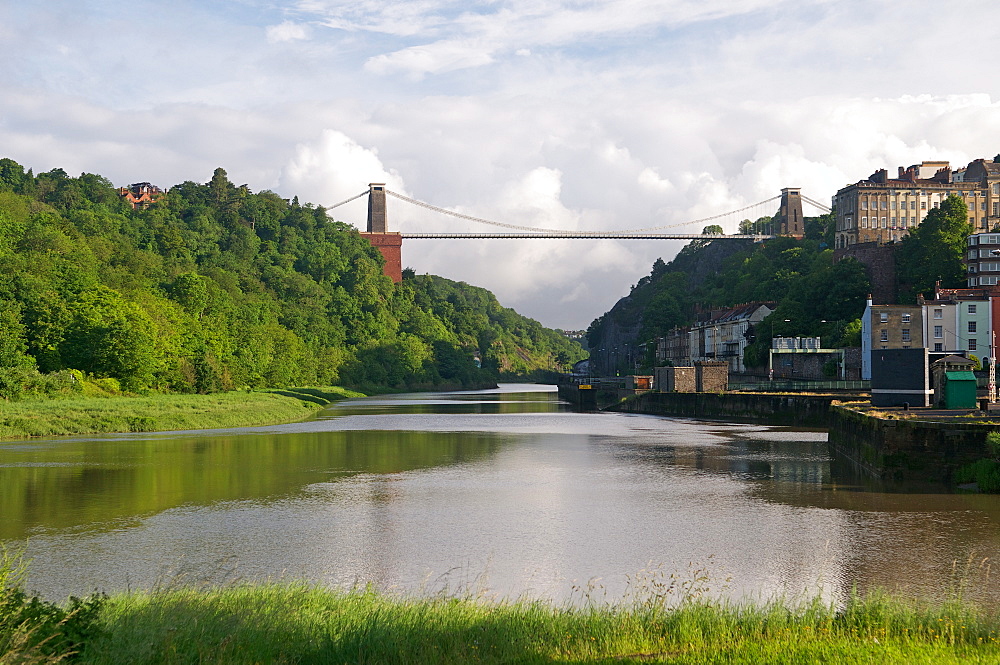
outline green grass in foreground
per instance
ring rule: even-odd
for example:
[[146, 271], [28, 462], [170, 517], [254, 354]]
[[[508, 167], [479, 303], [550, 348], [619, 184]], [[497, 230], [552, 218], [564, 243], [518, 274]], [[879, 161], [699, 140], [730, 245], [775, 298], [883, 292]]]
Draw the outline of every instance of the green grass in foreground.
[[204, 395], [164, 394], [140, 397], [109, 397], [48, 400], [44, 399], [0, 403], [0, 439], [93, 433], [138, 432], [254, 426], [288, 422], [303, 418], [320, 407], [337, 400], [363, 394], [337, 387], [299, 388], [253, 392], [233, 392]]
[[[997, 619], [960, 603], [931, 609], [883, 598], [853, 599], [842, 611], [818, 601], [791, 610], [780, 604], [745, 606], [689, 601], [672, 610], [652, 601], [624, 608], [597, 607], [574, 609], [537, 602], [488, 603], [469, 599], [400, 599], [368, 591], [336, 592], [299, 584], [263, 584], [212, 590], [172, 590], [114, 595], [103, 602], [89, 636], [77, 645], [77, 662], [99, 664], [150, 663], [664, 663], [1000, 663]], [[0, 663], [19, 662], [0, 648]]]

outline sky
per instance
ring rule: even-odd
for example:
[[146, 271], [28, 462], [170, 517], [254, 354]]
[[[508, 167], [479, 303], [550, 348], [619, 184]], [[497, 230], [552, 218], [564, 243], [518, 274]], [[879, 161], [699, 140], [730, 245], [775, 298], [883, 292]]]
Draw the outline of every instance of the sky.
[[[734, 233], [740, 219], [775, 213], [777, 203], [707, 222], [699, 221], [777, 196], [782, 187], [800, 187], [805, 196], [827, 203], [837, 190], [874, 172], [936, 159], [959, 165], [1000, 152], [1000, 79], [989, 71], [1000, 3], [851, 0], [204, 0], [0, 0], [0, 154], [35, 170], [100, 173], [119, 186], [146, 180], [165, 188], [184, 181], [207, 182], [220, 165], [234, 183], [329, 207], [367, 189], [368, 182], [385, 182], [389, 190], [464, 214], [514, 225], [571, 230], [622, 230], [675, 224], [675, 231], [697, 233], [710, 222]], [[682, 241], [543, 240], [407, 240], [403, 246], [403, 266], [488, 288], [502, 303], [553, 328], [584, 329], [649, 272], [656, 257], [670, 260]], [[390, 197], [389, 229], [404, 232], [488, 232], [496, 228], [441, 215]], [[334, 218], [365, 228], [364, 199], [331, 210]]]

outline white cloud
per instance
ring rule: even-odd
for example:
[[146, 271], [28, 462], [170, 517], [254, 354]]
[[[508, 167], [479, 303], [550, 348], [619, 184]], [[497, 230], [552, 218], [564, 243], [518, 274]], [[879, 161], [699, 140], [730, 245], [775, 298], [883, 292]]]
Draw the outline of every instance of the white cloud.
[[[380, 160], [376, 150], [363, 147], [342, 132], [328, 129], [323, 131], [318, 141], [298, 144], [293, 156], [281, 172], [279, 186], [282, 192], [296, 192], [302, 201], [316, 202], [325, 205], [333, 205], [367, 189], [368, 183], [385, 183], [388, 189], [403, 193], [405, 189], [398, 174], [384, 166]], [[365, 227], [366, 204], [362, 201], [346, 209], [354, 214], [354, 220], [342, 217], [343, 211], [336, 209], [330, 212], [334, 217], [351, 221], [363, 231]]]
[[280, 24], [266, 27], [266, 36], [268, 41], [272, 43], [278, 43], [309, 39], [311, 31], [308, 25], [289, 21], [285, 21]]
[[[699, 232], [706, 218], [767, 199], [788, 185], [819, 201], [874, 171], [936, 158], [960, 163], [999, 152], [1000, 83], [962, 60], [968, 43], [988, 43], [1000, 6], [978, 5], [975, 21], [925, 0], [910, 2], [905, 13], [889, 3], [761, 0], [620, 0], [534, 0], [301, 1], [261, 5], [242, 13], [215, 4], [181, 1], [177, 10], [139, 33], [128, 29], [124, 16], [156, 10], [156, 3], [112, 1], [65, 16], [42, 2], [5, 5], [0, 55], [10, 66], [0, 69], [0, 142], [6, 155], [40, 172], [54, 167], [105, 174], [118, 184], [147, 180], [168, 186], [184, 180], [208, 181], [215, 166], [225, 167], [233, 181], [330, 206], [384, 179], [392, 190], [467, 214], [525, 226], [596, 230], [676, 225], [678, 231]], [[487, 286], [505, 303], [556, 327], [582, 327], [605, 310], [661, 256], [668, 260], [683, 243], [592, 241], [407, 241], [403, 261], [416, 269]], [[391, 200], [389, 222], [396, 230], [492, 230]], [[364, 202], [336, 209], [336, 217], [364, 226]], [[718, 220], [731, 231], [742, 218], [774, 213], [773, 204]], [[913, 33], [934, 49], [914, 47]]]

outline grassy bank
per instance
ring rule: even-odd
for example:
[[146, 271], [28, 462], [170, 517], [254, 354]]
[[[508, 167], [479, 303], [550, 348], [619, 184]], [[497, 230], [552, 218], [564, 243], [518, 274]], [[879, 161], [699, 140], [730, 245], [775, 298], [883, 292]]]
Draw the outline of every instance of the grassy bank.
[[337, 387], [328, 387], [246, 392], [233, 392], [204, 395], [164, 394], [140, 397], [86, 397], [51, 400], [42, 399], [0, 403], [0, 439], [23, 438], [43, 436], [118, 432], [138, 432], [256, 426], [297, 420], [334, 401], [362, 394]]
[[[183, 590], [121, 594], [103, 600], [84, 626], [75, 625], [74, 641], [63, 642], [63, 650], [78, 650], [77, 662], [99, 664], [138, 663], [688, 663], [994, 663], [1000, 661], [998, 619], [958, 603], [933, 609], [881, 598], [855, 599], [839, 610], [819, 601], [790, 610], [785, 605], [739, 606], [690, 601], [672, 609], [650, 601], [619, 609], [603, 607], [573, 609], [534, 602], [486, 603], [463, 599], [401, 599], [364, 591], [336, 592], [302, 584], [244, 586], [208, 591]], [[12, 653], [4, 654], [0, 638], [0, 663], [20, 662]], [[21, 638], [20, 653], [29, 652], [32, 641]]]

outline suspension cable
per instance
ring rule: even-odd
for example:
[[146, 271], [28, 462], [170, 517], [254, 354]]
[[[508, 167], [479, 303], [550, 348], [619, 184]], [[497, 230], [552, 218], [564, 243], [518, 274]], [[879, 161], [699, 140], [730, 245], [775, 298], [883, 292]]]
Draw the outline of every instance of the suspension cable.
[[[560, 230], [514, 225], [489, 220], [457, 212], [426, 203], [389, 190], [385, 190], [386, 194], [407, 202], [436, 212], [471, 221], [516, 230], [534, 232], [565, 233], [565, 230]], [[736, 210], [700, 219], [673, 224], [619, 231], [617, 233], [641, 233], [713, 221], [731, 215], [736, 214], [777, 200], [782, 197], [778, 195], [766, 200], [755, 203]]]
[[346, 204], [369, 194], [369, 190], [366, 190], [357, 195], [335, 204], [326, 208], [328, 209], [332, 209]]
[[808, 197], [800, 195], [800, 198], [804, 201], [812, 205], [822, 211], [827, 212], [832, 212], [832, 209], [828, 206], [824, 204], [818, 202]]

